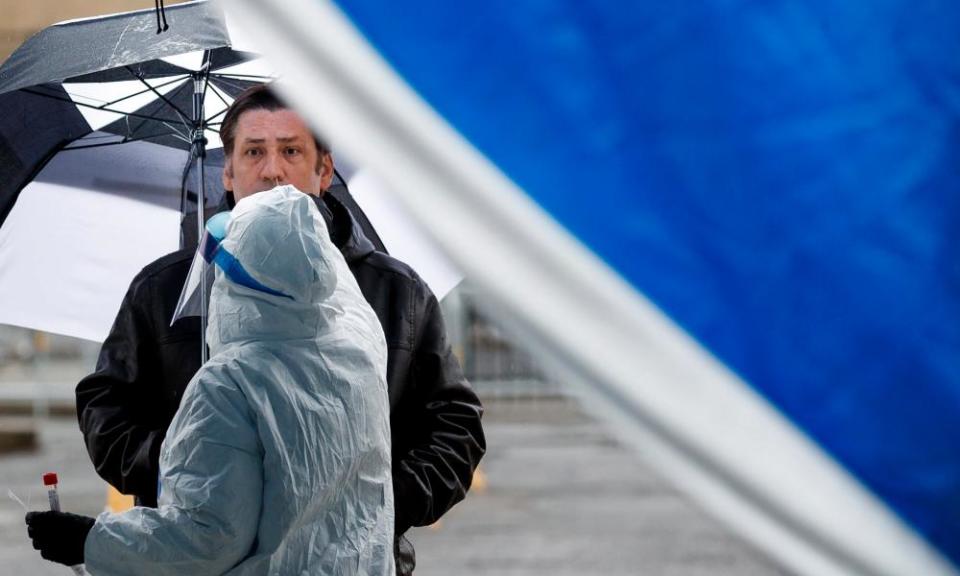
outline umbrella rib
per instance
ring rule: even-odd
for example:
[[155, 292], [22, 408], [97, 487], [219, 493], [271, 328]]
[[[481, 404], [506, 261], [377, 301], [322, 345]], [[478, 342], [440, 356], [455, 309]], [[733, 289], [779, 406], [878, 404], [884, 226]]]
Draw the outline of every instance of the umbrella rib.
[[215, 76], [219, 78], [249, 79], [256, 80], [260, 80], [265, 82], [274, 78], [272, 76], [256, 75], [237, 74], [231, 73], [216, 73]]
[[128, 72], [135, 77], [159, 98], [169, 106], [177, 113], [185, 127], [189, 127], [190, 123], [185, 120], [186, 115], [179, 107], [156, 90], [155, 88], [145, 81], [141, 74], [134, 72], [129, 66], [125, 66]]
[[222, 122], [210, 122], [220, 116], [225, 114], [228, 108], [226, 108], [209, 117], [205, 121], [205, 126], [213, 125], [215, 124], [219, 124]]
[[157, 134], [159, 135], [154, 135], [132, 138], [123, 137], [123, 140], [118, 141], [103, 143], [79, 145], [80, 146], [69, 146], [62, 148], [62, 151], [82, 150], [83, 149], [104, 147], [120, 145], [132, 142], [142, 141], [160, 136], [164, 136], [171, 135], [176, 136], [176, 134]]
[[211, 84], [211, 89], [214, 93], [220, 99], [223, 104], [229, 108], [230, 105], [227, 101], [225, 97], [221, 92], [215, 85]]
[[[103, 104], [103, 106], [111, 106], [134, 97], [139, 96], [151, 90], [148, 88], [122, 97], [116, 100]], [[182, 75], [168, 81], [160, 84], [155, 88], [160, 88], [165, 87], [173, 83], [182, 81], [188, 76]]]
[[[157, 121], [172, 131], [170, 134], [160, 134], [160, 136], [165, 135], [172, 135], [183, 141], [187, 141], [186, 136], [174, 126], [165, 121], [158, 119]], [[129, 126], [129, 119], [126, 119], [128, 124], [127, 128], [128, 132], [125, 138], [129, 138], [134, 136], [138, 132], [145, 126], [147, 125], [147, 121], [143, 120], [131, 130]], [[148, 136], [144, 138], [154, 137], [152, 136]]]
[[[147, 120], [142, 120], [131, 130], [129, 118], [126, 118], [127, 132], [124, 138], [131, 138], [139, 132], [143, 127], [147, 125]], [[112, 103], [104, 104], [107, 105], [111, 105], [117, 102], [143, 94], [151, 90], [148, 85], [148, 88], [131, 95], [126, 96]], [[158, 88], [168, 86], [169, 84], [182, 81], [185, 76], [180, 76], [156, 86]]]
[[215, 114], [205, 119], [204, 124], [204, 128], [219, 133], [219, 131], [210, 127], [216, 123], [211, 123], [210, 121], [226, 113], [230, 105], [215, 84], [211, 83], [209, 85], [211, 90], [223, 103], [227, 107]]
[[[180, 131], [175, 127], [163, 121], [160, 121], [162, 124], [172, 131], [172, 135], [176, 137], [182, 141], [187, 142], [187, 139], [183, 132]], [[130, 130], [128, 124], [128, 132], [127, 137], [131, 137], [141, 130], [140, 129], [147, 125], [147, 120], [142, 120], [137, 126]]]
[[27, 93], [35, 95], [65, 102], [81, 107], [118, 114], [122, 116], [141, 118], [148, 120], [152, 120], [165, 123], [165, 120], [161, 118], [143, 114], [139, 114], [134, 112], [129, 112], [103, 107], [90, 105], [67, 98], [45, 93], [28, 88], [22, 90]]
[[173, 136], [187, 144], [189, 144], [193, 141], [182, 133], [174, 126], [165, 121], [161, 121], [162, 124], [172, 131], [169, 135]]
[[256, 78], [255, 80], [243, 78], [237, 78], [229, 76], [217, 76], [216, 79], [219, 84], [235, 88], [238, 87], [241, 89], [245, 88], [252, 84], [259, 83], [267, 84], [274, 79], [267, 77]]

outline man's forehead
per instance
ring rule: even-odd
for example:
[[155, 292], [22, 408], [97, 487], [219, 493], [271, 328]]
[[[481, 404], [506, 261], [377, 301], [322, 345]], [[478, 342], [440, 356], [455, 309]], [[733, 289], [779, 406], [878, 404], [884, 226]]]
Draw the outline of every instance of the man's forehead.
[[245, 140], [249, 138], [265, 138], [280, 140], [290, 140], [306, 138], [312, 138], [311, 133], [299, 115], [289, 109], [279, 109], [274, 111], [263, 109], [247, 110], [238, 118], [236, 132], [237, 137]]

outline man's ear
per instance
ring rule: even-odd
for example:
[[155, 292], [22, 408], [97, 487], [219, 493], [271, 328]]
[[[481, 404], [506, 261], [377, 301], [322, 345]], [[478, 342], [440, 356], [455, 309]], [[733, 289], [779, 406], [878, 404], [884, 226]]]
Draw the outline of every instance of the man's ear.
[[320, 176], [321, 179], [320, 186], [321, 193], [325, 192], [331, 185], [334, 175], [334, 167], [332, 155], [328, 152], [322, 154], [318, 160], [317, 172]]
[[225, 160], [225, 162], [222, 174], [222, 180], [223, 186], [225, 190], [233, 190], [233, 172], [231, 159], [228, 156]]

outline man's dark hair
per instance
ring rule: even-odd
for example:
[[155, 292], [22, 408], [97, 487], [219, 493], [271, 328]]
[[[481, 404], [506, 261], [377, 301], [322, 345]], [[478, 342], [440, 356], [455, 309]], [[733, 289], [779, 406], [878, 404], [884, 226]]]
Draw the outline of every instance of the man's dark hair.
[[[261, 109], [271, 111], [291, 109], [286, 103], [280, 100], [267, 84], [260, 84], [247, 89], [238, 95], [225, 114], [220, 129], [220, 135], [226, 157], [231, 156], [234, 149], [236, 126], [241, 115], [246, 111]], [[329, 147], [313, 132], [314, 141], [320, 157], [329, 152]]]

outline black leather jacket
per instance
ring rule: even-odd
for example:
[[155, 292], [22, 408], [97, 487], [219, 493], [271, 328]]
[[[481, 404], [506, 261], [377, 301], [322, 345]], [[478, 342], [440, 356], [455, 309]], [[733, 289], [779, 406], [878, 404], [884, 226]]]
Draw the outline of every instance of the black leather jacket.
[[[407, 265], [374, 248], [346, 208], [329, 193], [324, 198], [333, 241], [340, 248], [363, 293], [381, 321], [388, 346], [388, 385], [391, 409], [392, 455], [395, 502], [398, 574], [411, 574], [415, 560], [411, 544], [400, 536], [410, 527], [431, 524], [467, 494], [474, 471], [486, 449], [481, 423], [482, 407], [449, 347], [438, 302], [423, 280]], [[83, 379], [76, 387], [78, 418], [90, 456], [100, 476], [123, 493], [135, 495], [141, 505], [156, 506], [159, 448], [186, 386], [200, 366], [200, 318], [185, 318], [169, 324], [192, 259], [193, 250], [182, 250], [163, 257], [144, 268], [132, 282], [109, 335], [102, 347], [95, 372]]]

